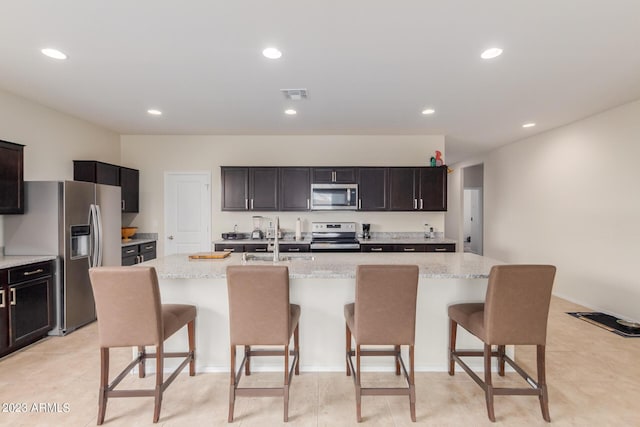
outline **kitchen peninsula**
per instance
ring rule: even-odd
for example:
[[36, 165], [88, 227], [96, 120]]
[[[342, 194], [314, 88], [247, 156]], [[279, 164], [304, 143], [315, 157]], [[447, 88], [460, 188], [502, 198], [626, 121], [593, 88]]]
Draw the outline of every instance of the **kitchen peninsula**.
[[[448, 328], [447, 306], [458, 302], [483, 300], [489, 272], [492, 266], [503, 263], [497, 260], [468, 253], [316, 253], [308, 254], [286, 255], [292, 259], [277, 264], [289, 266], [290, 278], [290, 301], [301, 306], [300, 335], [300, 364], [302, 371], [340, 371], [344, 369], [344, 345], [345, 331], [343, 312], [344, 304], [355, 301], [355, 267], [360, 264], [417, 264], [420, 270], [416, 326], [415, 365], [417, 371], [445, 371], [447, 366]], [[187, 254], [174, 255], [156, 259], [142, 264], [155, 267], [158, 273], [163, 303], [183, 303], [196, 305], [198, 309], [196, 332], [196, 362], [198, 371], [227, 371], [229, 367], [229, 336], [227, 291], [225, 270], [230, 265], [249, 264], [270, 265], [274, 261], [243, 261], [243, 254], [235, 253], [222, 260], [190, 260]], [[180, 331], [166, 342], [167, 351], [176, 351], [184, 345], [186, 333]], [[254, 362], [257, 369], [281, 369], [281, 360], [266, 358]], [[479, 342], [465, 332], [460, 330], [458, 340], [460, 348], [478, 347]], [[363, 367], [393, 369], [393, 361], [379, 360], [363, 360]]]

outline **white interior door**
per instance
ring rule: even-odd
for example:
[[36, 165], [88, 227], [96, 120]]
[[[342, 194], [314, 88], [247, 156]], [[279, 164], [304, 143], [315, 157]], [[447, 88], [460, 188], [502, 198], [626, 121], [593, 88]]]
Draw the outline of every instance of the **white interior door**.
[[193, 253], [211, 250], [211, 172], [165, 172], [165, 187], [164, 210], [165, 226], [164, 231], [165, 238], [164, 247], [166, 256], [178, 253]]

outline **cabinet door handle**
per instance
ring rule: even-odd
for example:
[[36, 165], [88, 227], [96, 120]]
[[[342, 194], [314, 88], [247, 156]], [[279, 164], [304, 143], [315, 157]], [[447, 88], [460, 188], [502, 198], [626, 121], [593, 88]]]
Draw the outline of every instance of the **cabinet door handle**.
[[420, 199], [420, 210], [424, 209], [423, 208], [423, 199]]
[[332, 171], [332, 182], [336, 182], [336, 172], [334, 171]]
[[132, 250], [127, 250], [126, 253], [129, 254], [134, 253], [135, 251], [135, 249], [130, 249]]
[[289, 247], [288, 252], [299, 252], [300, 250], [300, 248], [290, 248]]
[[361, 199], [358, 199], [358, 209], [362, 209], [362, 204]]
[[417, 209], [417, 199], [414, 199], [413, 208], [416, 209]]
[[448, 250], [445, 248], [435, 248], [435, 251], [438, 252], [444, 252]]
[[153, 249], [153, 245], [149, 245], [151, 246], [146, 246], [145, 248], [146, 250], [150, 250]]
[[307, 209], [310, 209], [310, 199], [307, 199]]
[[252, 197], [250, 205], [251, 206], [251, 210], [255, 209], [254, 208], [254, 200]]
[[417, 250], [414, 248], [409, 248], [406, 247], [402, 249], [404, 250], [402, 251], [409, 252]]
[[373, 252], [381, 252], [382, 250], [382, 248], [380, 247], [377, 247], [369, 249]]
[[249, 210], [248, 209], [248, 199], [245, 199], [245, 209]]
[[16, 304], [16, 290], [15, 288], [11, 288], [10, 291], [10, 304], [11, 306], [15, 306]]
[[233, 252], [236, 250], [232, 248], [226, 248], [222, 250], [227, 251]]
[[3, 289], [1, 290], [0, 291], [0, 308], [5, 308], [5, 290]]
[[121, 200], [121, 210], [123, 210], [124, 212], [125, 208], [125, 200]]
[[37, 269], [32, 271], [26, 272], [23, 273], [24, 276], [29, 276], [35, 274], [41, 273], [45, 270], [41, 269]]
[[258, 252], [265, 252], [268, 250], [265, 248], [256, 248], [255, 251]]

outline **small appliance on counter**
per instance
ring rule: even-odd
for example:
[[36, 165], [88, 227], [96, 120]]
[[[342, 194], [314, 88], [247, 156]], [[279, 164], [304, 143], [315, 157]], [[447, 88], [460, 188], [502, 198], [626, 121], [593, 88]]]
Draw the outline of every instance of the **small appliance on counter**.
[[362, 226], [362, 238], [365, 239], [369, 239], [371, 238], [370, 231], [370, 224], [368, 223], [363, 223]]
[[262, 230], [262, 223], [263, 217], [261, 216], [253, 216], [253, 230], [251, 234], [251, 239], [257, 240], [264, 239], [264, 234]]
[[243, 239], [245, 234], [237, 232], [237, 225], [238, 224], [234, 225], [234, 230], [233, 232], [221, 233], [221, 236], [223, 240], [236, 240]]

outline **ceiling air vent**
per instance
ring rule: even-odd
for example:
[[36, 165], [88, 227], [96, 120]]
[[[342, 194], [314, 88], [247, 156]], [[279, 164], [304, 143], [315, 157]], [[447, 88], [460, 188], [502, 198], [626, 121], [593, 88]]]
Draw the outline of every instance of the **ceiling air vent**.
[[307, 99], [308, 95], [307, 94], [307, 89], [281, 89], [281, 92], [284, 94], [285, 98], [292, 100], [300, 100]]

